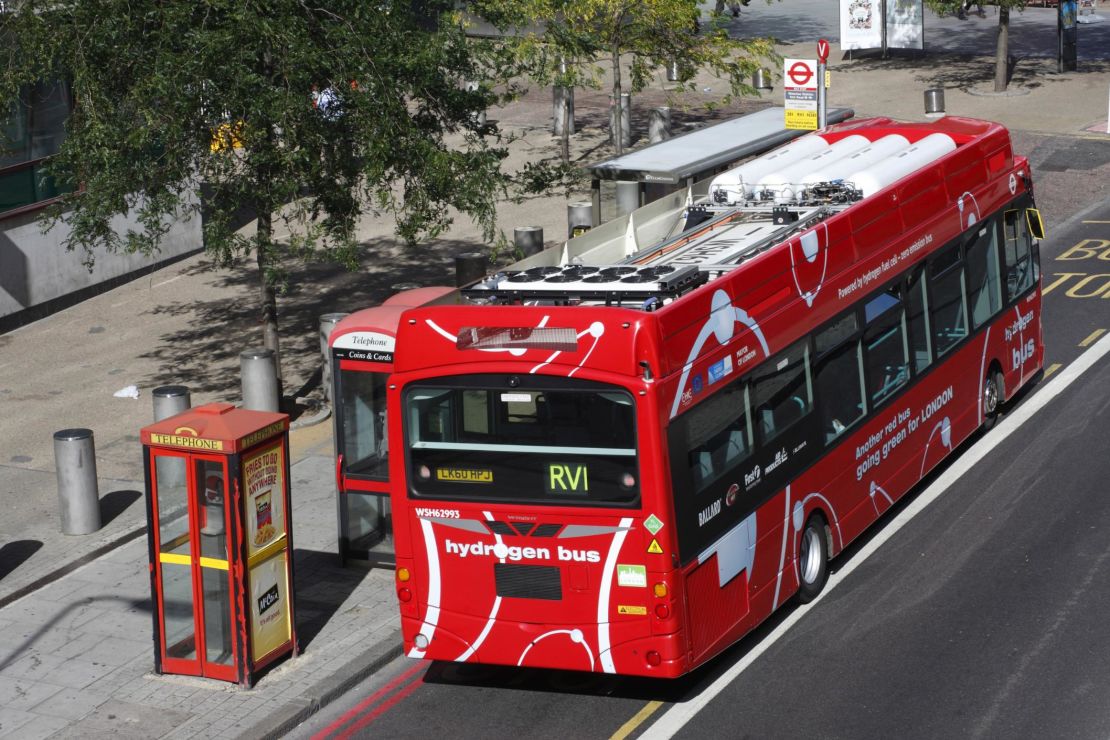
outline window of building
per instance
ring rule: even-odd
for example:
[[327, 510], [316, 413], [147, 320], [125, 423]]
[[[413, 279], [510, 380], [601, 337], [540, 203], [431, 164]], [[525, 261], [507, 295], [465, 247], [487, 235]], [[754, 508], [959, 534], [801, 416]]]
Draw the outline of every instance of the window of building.
[[65, 137], [65, 123], [71, 109], [71, 100], [67, 83], [43, 83], [27, 88], [0, 124], [0, 214], [51, 200], [65, 193], [45, 172], [44, 166], [49, 157], [58, 152]]

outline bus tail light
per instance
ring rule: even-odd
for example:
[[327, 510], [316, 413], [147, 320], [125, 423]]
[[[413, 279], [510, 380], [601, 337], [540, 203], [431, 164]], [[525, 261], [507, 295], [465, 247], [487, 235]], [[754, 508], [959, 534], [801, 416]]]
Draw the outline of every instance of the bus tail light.
[[397, 593], [400, 601], [406, 603], [412, 600], [412, 593], [407, 587], [403, 587], [398, 589]]
[[659, 653], [653, 650], [647, 652], [645, 658], [648, 665], [652, 667], [658, 667], [661, 663], [661, 657]]
[[655, 614], [658, 619], [663, 620], [667, 619], [670, 615], [670, 611], [669, 606], [665, 603], [660, 603], [655, 606]]

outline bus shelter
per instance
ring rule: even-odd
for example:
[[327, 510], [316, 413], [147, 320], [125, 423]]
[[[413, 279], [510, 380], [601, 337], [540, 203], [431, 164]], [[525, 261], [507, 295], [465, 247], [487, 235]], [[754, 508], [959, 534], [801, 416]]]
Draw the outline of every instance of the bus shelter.
[[[593, 227], [601, 225], [602, 181], [611, 181], [635, 189], [635, 203], [628, 203], [629, 211], [729, 168], [741, 160], [764, 152], [809, 132], [804, 130], [786, 129], [783, 107], [770, 107], [754, 113], [740, 116], [659, 142], [630, 153], [587, 166], [592, 178]], [[828, 110], [827, 121], [829, 125], [849, 119], [855, 114], [851, 108], [837, 108]]]
[[387, 435], [386, 396], [388, 377], [392, 373], [396, 332], [402, 313], [410, 307], [456, 301], [456, 288], [435, 286], [404, 291], [389, 298], [381, 305], [352, 313], [336, 324], [328, 339], [333, 362], [333, 388], [336, 452], [338, 547], [341, 563], [351, 559], [367, 561], [374, 565], [392, 565], [394, 560], [391, 512], [389, 497], [389, 443]]

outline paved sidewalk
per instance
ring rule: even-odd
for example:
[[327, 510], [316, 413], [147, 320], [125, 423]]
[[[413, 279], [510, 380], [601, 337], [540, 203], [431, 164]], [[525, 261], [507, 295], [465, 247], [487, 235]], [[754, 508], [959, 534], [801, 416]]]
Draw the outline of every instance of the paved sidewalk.
[[[304, 653], [273, 668], [251, 691], [199, 679], [154, 676], [139, 428], [151, 422], [151, 389], [163, 384], [189, 385], [194, 404], [239, 400], [238, 353], [259, 343], [254, 299], [255, 271], [249, 261], [218, 273], [198, 254], [0, 338], [0, 594], [0, 737], [275, 737], [400, 651], [390, 571], [337, 567], [332, 421], [295, 428], [291, 434], [293, 507], [298, 623]], [[1103, 29], [1081, 28], [1081, 72], [1057, 75], [1042, 49], [1050, 11], [1031, 9], [1014, 20], [1038, 51], [1019, 62], [1015, 96], [984, 95], [980, 88], [990, 80], [990, 56], [977, 53], [993, 26], [992, 17], [961, 22], [930, 17], [926, 38], [938, 41], [925, 58], [845, 57], [833, 44], [831, 105], [853, 107], [858, 114], [924, 120], [923, 91], [945, 86], [949, 113], [996, 119], [1012, 128], [1016, 150], [1032, 160], [1039, 201], [1050, 227], [1092, 200], [1110, 196], [1110, 138], [1105, 135], [1110, 78], [1110, 6]], [[327, 266], [311, 266], [279, 302], [286, 392], [311, 391], [319, 363], [316, 322], [321, 314], [379, 304], [397, 282], [451, 283], [455, 254], [484, 248], [475, 227], [461, 219], [446, 237], [413, 252], [395, 244], [388, 221], [369, 219], [361, 226], [367, 252], [362, 271], [350, 274]], [[83, 426], [94, 429], [104, 526], [97, 534], [71, 538], [59, 534], [51, 434], [58, 429]], [[753, 2], [734, 25], [735, 32], [781, 33], [783, 56], [813, 57], [811, 36], [829, 35], [829, 0], [794, 0], [769, 6]], [[634, 99], [633, 127], [643, 136], [650, 107], [672, 103], [676, 131], [781, 102], [781, 90], [707, 114], [700, 106], [725, 92], [721, 82], [703, 76], [682, 107], [668, 98], [661, 78]], [[557, 153], [557, 142], [546, 133], [551, 109], [550, 91], [536, 90], [490, 117], [525, 138], [512, 144], [510, 166]], [[502, 204], [500, 226], [540, 225], [551, 245], [565, 237], [565, 203], [587, 194], [585, 190]], [[607, 92], [579, 91], [576, 101], [580, 134], [574, 137], [572, 154], [581, 164], [603, 160]], [[133, 383], [140, 388], [140, 400], [114, 398], [113, 392]]]

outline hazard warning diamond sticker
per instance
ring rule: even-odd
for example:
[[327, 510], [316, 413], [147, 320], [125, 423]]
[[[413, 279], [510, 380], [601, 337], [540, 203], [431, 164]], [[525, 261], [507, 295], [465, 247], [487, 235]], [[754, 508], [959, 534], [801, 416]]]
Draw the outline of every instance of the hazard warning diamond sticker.
[[654, 536], [663, 528], [664, 524], [660, 519], [653, 514], [651, 514], [644, 522], [645, 528]]

